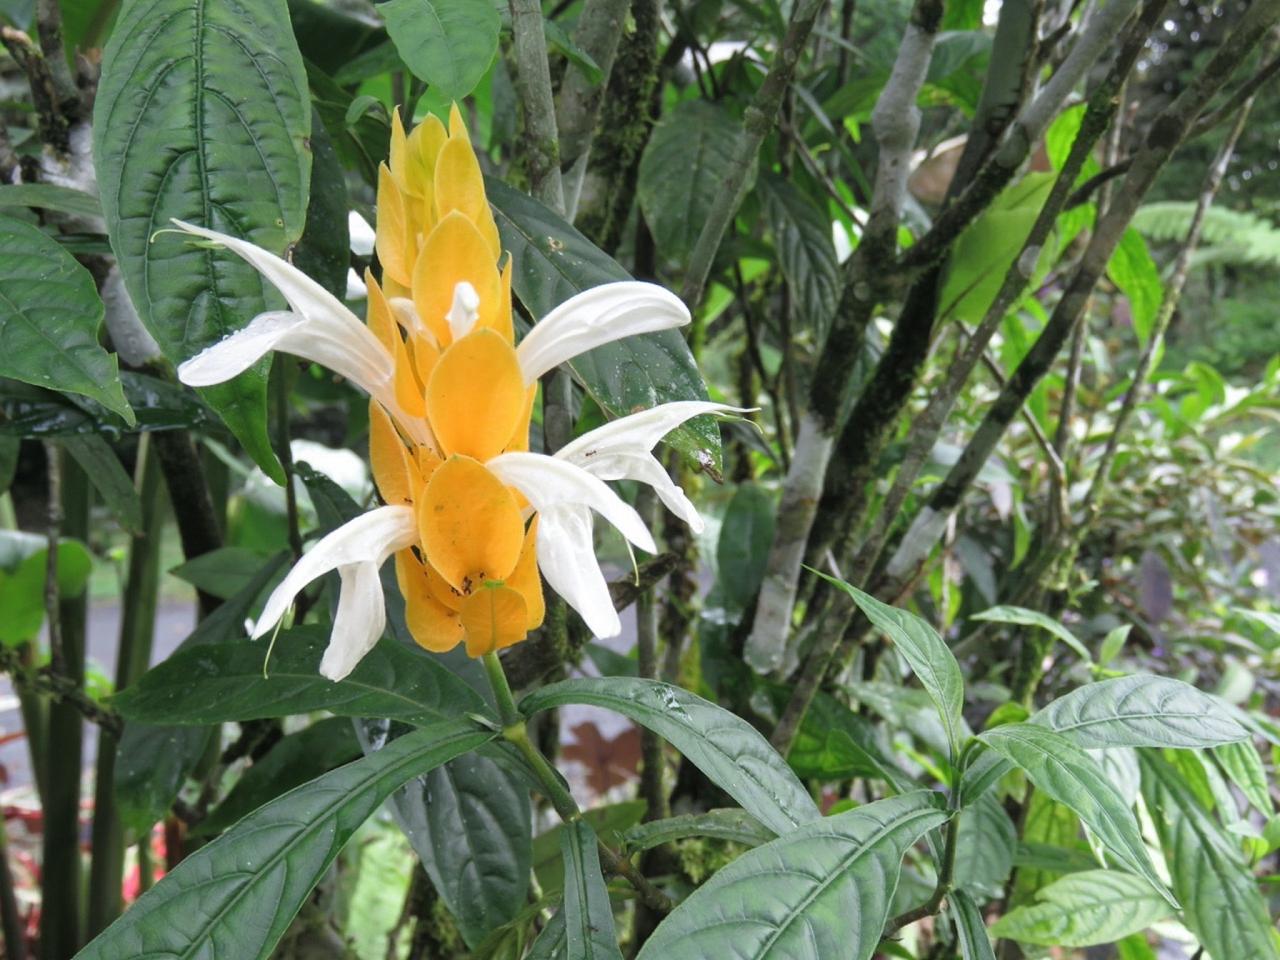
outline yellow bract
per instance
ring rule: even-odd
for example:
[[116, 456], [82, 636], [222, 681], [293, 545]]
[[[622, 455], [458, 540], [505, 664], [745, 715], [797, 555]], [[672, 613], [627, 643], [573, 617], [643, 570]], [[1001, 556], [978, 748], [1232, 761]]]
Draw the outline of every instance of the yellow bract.
[[468, 653], [475, 657], [515, 643], [543, 622], [545, 607], [535, 553], [536, 517], [525, 527], [526, 499], [502, 484], [482, 463], [503, 452], [526, 450], [537, 385], [526, 388], [514, 347], [510, 257], [504, 263], [496, 224], [485, 195], [483, 175], [456, 105], [447, 125], [429, 115], [407, 134], [397, 111], [393, 115], [389, 162], [379, 169], [376, 245], [383, 281], [367, 273], [368, 326], [393, 356], [396, 418], [424, 421], [415, 444], [377, 402], [370, 403], [370, 459], [377, 488], [385, 503], [413, 505], [418, 517], [420, 546], [397, 553], [396, 568], [410, 629], [422, 647], [442, 652], [465, 640]]

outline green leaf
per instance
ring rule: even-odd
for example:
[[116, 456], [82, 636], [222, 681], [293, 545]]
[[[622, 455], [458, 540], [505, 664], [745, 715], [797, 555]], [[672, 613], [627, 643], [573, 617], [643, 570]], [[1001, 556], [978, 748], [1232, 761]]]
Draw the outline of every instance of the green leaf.
[[548, 48], [559, 53], [580, 70], [592, 85], [599, 85], [603, 79], [603, 71], [590, 55], [575, 44], [566, 30], [557, 21], [545, 17], [543, 23]]
[[774, 240], [779, 265], [795, 297], [798, 316], [804, 325], [816, 332], [818, 341], [822, 341], [834, 315], [840, 295], [839, 265], [833, 241], [830, 217], [794, 186], [776, 175], [766, 174], [760, 178], [757, 187]]
[[[181, 0], [125, 0], [105, 50], [94, 112], [94, 154], [107, 229], [129, 293], [139, 315], [170, 360], [181, 362], [246, 325], [256, 315], [281, 301], [254, 269], [235, 255], [166, 229], [174, 217], [241, 237], [282, 257], [303, 233], [311, 168], [310, 133], [311, 113], [305, 73], [284, 0], [259, 0], [231, 5]], [[284, 479], [267, 434], [265, 406], [267, 359], [228, 383], [202, 391], [256, 462], [281, 483]]]
[[248, 585], [265, 558], [258, 552], [245, 547], [227, 546], [206, 553], [170, 569], [170, 573], [198, 589], [218, 598], [227, 599], [239, 593]]
[[122, 393], [116, 357], [105, 350], [97, 341], [105, 310], [91, 274], [54, 240], [32, 225], [0, 215], [0, 375], [38, 386], [92, 398], [133, 425], [134, 415]]
[[[486, 191], [496, 218], [503, 246], [513, 259], [513, 285], [516, 296], [533, 317], [538, 319], [572, 296], [601, 284], [632, 279], [628, 273], [582, 234], [542, 204], [495, 179], [486, 178]], [[639, 335], [599, 347], [570, 360], [570, 368], [592, 397], [612, 419], [671, 400], [707, 400], [707, 390], [683, 336], [675, 329]], [[708, 417], [696, 417], [668, 435], [666, 441], [704, 467], [717, 471], [722, 463], [718, 423]]]
[[958, 750], [965, 728], [962, 712], [964, 691], [962, 677], [956, 659], [939, 635], [926, 621], [908, 612], [881, 602], [853, 586], [815, 570], [816, 574], [847, 593], [872, 623], [888, 637], [919, 679], [938, 709], [954, 756]]
[[736, 808], [722, 808], [696, 814], [687, 814], [639, 824], [626, 831], [622, 839], [628, 851], [641, 851], [689, 837], [709, 837], [736, 842], [752, 848], [773, 839], [777, 836], [744, 811]]
[[[37, 638], [45, 618], [44, 587], [47, 573], [48, 555], [46, 537], [19, 531], [0, 530], [0, 645], [13, 646]], [[93, 563], [92, 556], [84, 544], [77, 540], [62, 539], [57, 546], [57, 580], [60, 597], [68, 599], [80, 596], [87, 586]]]
[[93, 486], [124, 529], [131, 533], [143, 533], [142, 505], [132, 479], [124, 469], [115, 451], [101, 436], [91, 434], [64, 438], [59, 443], [84, 470]]
[[404, 62], [414, 74], [438, 90], [446, 98], [460, 100], [472, 91], [487, 71], [497, 49], [501, 21], [495, 6], [490, 0], [389, 0], [377, 7], [386, 20], [388, 32]]
[[310, 196], [304, 231], [293, 252], [292, 263], [340, 300], [345, 300], [351, 259], [348, 210], [349, 206], [344, 170], [333, 143], [316, 109], [313, 115], [311, 141], [314, 156], [311, 173]]
[[350, 676], [336, 683], [321, 676], [317, 669], [328, 640], [327, 629], [308, 626], [280, 632], [268, 663], [266, 642], [246, 639], [185, 649], [148, 672], [137, 683], [113, 698], [113, 705], [127, 718], [147, 723], [203, 724], [285, 716], [319, 710], [352, 717], [381, 716], [420, 724], [447, 717], [487, 711], [480, 696], [428, 654], [384, 637], [362, 660]]
[[562, 911], [565, 925], [567, 960], [623, 960], [618, 948], [611, 902], [601, 872], [596, 835], [588, 822], [580, 819], [566, 824], [560, 838], [566, 878]]
[[963, 960], [995, 960], [995, 956], [981, 912], [971, 896], [963, 890], [956, 890], [949, 895], [948, 900]]
[[1248, 739], [1242, 739], [1235, 742], [1214, 746], [1213, 755], [1230, 781], [1237, 787], [1253, 807], [1268, 818], [1275, 812], [1269, 789], [1265, 767], [1252, 741]]
[[1051, 728], [1084, 748], [1123, 746], [1134, 747], [1208, 747], [1248, 738], [1247, 732], [1221, 702], [1180, 681], [1149, 675], [1132, 675], [1087, 684], [1052, 702], [1032, 717], [1032, 722]]
[[1000, 605], [974, 615], [969, 619], [1037, 627], [1044, 629], [1063, 642], [1087, 663], [1091, 663], [1093, 658], [1082, 642], [1064, 626], [1053, 619], [1039, 612], [1016, 606]]
[[[562, 890], [564, 885], [564, 862], [560, 852], [561, 836], [563, 825], [558, 825], [539, 834], [533, 839], [533, 867], [539, 883], [545, 893], [556, 893]], [[584, 812], [581, 817], [591, 825], [596, 834], [605, 838], [606, 842], [611, 842], [614, 835], [638, 825], [645, 812], [646, 804], [641, 800], [631, 800], [594, 808]]]
[[640, 160], [636, 190], [640, 208], [650, 228], [660, 257], [683, 264], [691, 253], [716, 198], [722, 192], [725, 177], [740, 147], [742, 127], [728, 112], [716, 104], [700, 99], [682, 101], [663, 116], [653, 129]]
[[1226, 834], [1212, 817], [1201, 807], [1176, 770], [1146, 750], [1141, 754], [1143, 799], [1150, 812], [1166, 858], [1174, 890], [1183, 905], [1183, 921], [1211, 956], [1242, 960], [1275, 960], [1279, 957], [1268, 909], [1237, 840]]
[[1145, 343], [1151, 334], [1163, 295], [1163, 288], [1158, 268], [1151, 256], [1144, 238], [1136, 228], [1130, 226], [1125, 230], [1107, 266], [1107, 275], [1129, 300], [1133, 326], [1140, 343]]
[[1121, 652], [1132, 628], [1132, 624], [1124, 624], [1109, 631], [1104, 638], [1101, 645], [1098, 660], [1099, 666], [1106, 666], [1114, 660]]
[[1108, 850], [1122, 863], [1145, 878], [1176, 908], [1177, 904], [1152, 866], [1133, 813], [1093, 759], [1067, 737], [1030, 722], [1004, 725], [979, 734], [979, 739], [1025, 772], [1036, 787], [1074, 811]]
[[[117, 440], [128, 432], [120, 422], [106, 416], [103, 408], [92, 401], [62, 395], [10, 380], [0, 382], [0, 435], [24, 437], [58, 437], [98, 433], [111, 440]], [[136, 416], [136, 432], [172, 429], [198, 429], [216, 426], [216, 420], [191, 391], [183, 386], [126, 370], [120, 377], [126, 399]]]
[[688, 897], [659, 926], [638, 954], [638, 960], [696, 960], [725, 955], [730, 946], [736, 960], [869, 960], [881, 938], [905, 853], [926, 833], [947, 821], [938, 797], [930, 791], [921, 791], [883, 800], [803, 826], [734, 860]]
[[0, 184], [0, 207], [16, 207], [45, 209], [86, 218], [102, 218], [102, 210], [98, 199], [89, 193], [48, 183]]
[[566, 960], [567, 954], [567, 937], [563, 909], [555, 913], [534, 942], [525, 960]]
[[285, 794], [244, 819], [231, 831], [188, 857], [77, 956], [78, 960], [118, 960], [123, 957], [233, 956], [239, 960], [265, 960], [288, 928], [301, 905], [355, 830], [378, 809], [389, 794], [410, 778], [484, 744], [495, 736], [467, 721], [445, 719], [398, 740], [381, 751], [347, 765]]
[[1165, 898], [1140, 877], [1114, 870], [1091, 870], [1068, 875], [1037, 891], [1037, 904], [1016, 908], [999, 919], [991, 929], [996, 936], [1044, 946], [1082, 947], [1110, 943], [1147, 928], [1172, 912]]
[[520, 708], [526, 715], [569, 704], [590, 704], [620, 713], [663, 737], [766, 827], [780, 834], [821, 816], [812, 799], [784, 761], [757, 730], [738, 716], [675, 685], [637, 678], [576, 678], [548, 685], [525, 697]]
[[409, 783], [392, 797], [390, 806], [467, 943], [474, 947], [489, 933], [514, 918], [526, 902], [531, 864], [531, 811], [528, 789], [523, 781], [486, 756], [472, 755], [454, 760]]
[[764, 574], [773, 537], [775, 506], [773, 496], [756, 484], [739, 484], [725, 511], [717, 546], [718, 583], [725, 600], [737, 610], [746, 610], [758, 592]]
[[1001, 804], [989, 793], [960, 812], [954, 872], [955, 885], [981, 902], [997, 899], [1003, 895], [1005, 884], [1012, 869], [1017, 837], [1016, 828]]
[[[1063, 873], [1073, 872], [1071, 854], [1068, 850], [1080, 835], [1080, 821], [1072, 810], [1041, 791], [1033, 791], [1025, 813], [1022, 829], [1023, 853], [1035, 852], [1035, 856], [1015, 857], [1018, 869], [1010, 902], [1015, 906], [1031, 900], [1036, 892]], [[1085, 868], [1093, 868], [1094, 857], [1086, 855]]]

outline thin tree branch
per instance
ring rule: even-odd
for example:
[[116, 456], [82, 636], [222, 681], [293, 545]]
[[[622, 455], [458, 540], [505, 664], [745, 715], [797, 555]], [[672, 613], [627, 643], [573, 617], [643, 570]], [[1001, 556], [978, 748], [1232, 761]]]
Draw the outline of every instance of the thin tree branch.
[[516, 73], [515, 79], [524, 112], [525, 143], [529, 173], [533, 195], [557, 213], [566, 212], [561, 174], [557, 125], [541, 7], [537, 0], [510, 0]]

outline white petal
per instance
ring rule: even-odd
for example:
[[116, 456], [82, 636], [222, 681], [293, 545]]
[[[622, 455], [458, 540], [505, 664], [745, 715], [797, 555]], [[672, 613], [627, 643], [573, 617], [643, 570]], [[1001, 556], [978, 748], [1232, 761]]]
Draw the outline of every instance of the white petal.
[[595, 636], [605, 638], [620, 635], [621, 624], [594, 552], [591, 510], [585, 506], [565, 503], [540, 513], [536, 544], [536, 554], [539, 567], [548, 584], [579, 614]]
[[287, 311], [272, 311], [259, 314], [245, 327], [204, 350], [179, 366], [178, 372], [181, 382], [194, 387], [209, 386], [225, 382], [243, 372], [272, 350], [294, 330], [307, 322], [301, 315]]
[[312, 547], [294, 566], [290, 572], [270, 596], [252, 634], [255, 639], [270, 631], [284, 616], [297, 594], [315, 579], [332, 570], [363, 563], [380, 567], [391, 554], [416, 542], [418, 538], [417, 525], [412, 508], [405, 506], [384, 506], [363, 514], [331, 532]]
[[336, 682], [343, 679], [351, 673], [362, 658], [371, 650], [383, 633], [386, 619], [384, 599], [378, 566], [373, 563], [356, 563], [339, 568], [341, 589], [330, 638], [319, 668], [321, 675]]
[[653, 332], [687, 324], [691, 319], [688, 309], [676, 295], [658, 285], [633, 281], [622, 281], [592, 288], [569, 299], [551, 311], [526, 335], [516, 350], [526, 385], [531, 384], [548, 371], [571, 358], [602, 345], [637, 334]]
[[528, 499], [534, 510], [542, 514], [564, 504], [582, 505], [598, 512], [615, 527], [632, 543], [649, 553], [657, 553], [656, 544], [637, 512], [602, 481], [573, 464], [540, 454], [516, 452], [499, 455], [484, 465], [506, 485], [517, 488]]
[[[277, 256], [250, 243], [222, 233], [174, 220], [181, 230], [216, 242], [242, 257], [276, 287], [303, 322], [290, 327], [269, 344], [261, 337], [237, 342], [227, 349], [242, 353], [240, 370], [246, 369], [269, 349], [282, 350], [321, 364], [352, 381], [394, 410], [393, 359], [371, 331], [335, 297], [301, 271]], [[226, 339], [205, 351], [222, 349]], [[261, 351], [250, 359], [250, 353], [255, 350]], [[204, 354], [187, 363], [195, 363]]]
[[653, 449], [662, 438], [688, 420], [700, 415], [750, 412], [750, 408], [742, 408], [706, 401], [677, 401], [659, 405], [647, 410], [621, 417], [591, 431], [567, 444], [556, 453], [556, 457], [585, 466], [587, 460], [601, 453], [625, 450], [629, 452], [647, 452]]
[[372, 254], [375, 247], [376, 235], [374, 230], [364, 217], [353, 209], [348, 215], [349, 245], [350, 251], [358, 255], [366, 257]]
[[474, 326], [478, 317], [479, 296], [473, 285], [466, 281], [461, 281], [455, 285], [453, 300], [449, 311], [446, 316], [453, 340], [457, 341], [468, 334]]
[[671, 477], [664, 466], [653, 456], [647, 453], [611, 453], [592, 458], [581, 466], [594, 476], [606, 481], [627, 480], [648, 484], [668, 509], [682, 520], [696, 533], [700, 533], [705, 525], [693, 504]]

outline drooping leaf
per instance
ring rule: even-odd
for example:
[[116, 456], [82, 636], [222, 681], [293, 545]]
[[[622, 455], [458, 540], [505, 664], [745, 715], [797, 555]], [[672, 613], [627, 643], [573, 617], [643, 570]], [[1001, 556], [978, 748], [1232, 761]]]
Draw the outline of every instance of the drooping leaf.
[[1137, 876], [1116, 870], [1091, 870], [1069, 874], [1037, 892], [1037, 903], [1016, 908], [1003, 916], [993, 925], [992, 931], [996, 936], [1044, 946], [1083, 947], [1113, 942], [1143, 929], [1172, 913], [1169, 904], [1148, 882]]
[[496, 8], [489, 0], [388, 0], [378, 8], [386, 20], [388, 32], [404, 62], [414, 74], [434, 87], [446, 98], [459, 101], [473, 90], [487, 71], [497, 49], [501, 21]]
[[971, 896], [963, 890], [952, 891], [948, 899], [963, 960], [995, 960], [995, 956], [981, 912]]
[[1265, 816], [1270, 817], [1275, 811], [1269, 788], [1266, 771], [1258, 752], [1249, 739], [1214, 746], [1213, 755], [1229, 779], [1241, 792], [1253, 807]]
[[622, 955], [618, 947], [611, 904], [601, 871], [596, 835], [589, 823], [580, 819], [566, 824], [560, 838], [566, 877], [562, 913], [565, 925], [566, 960], [621, 960]]
[[573, 703], [594, 705], [620, 713], [662, 736], [765, 826], [781, 834], [820, 816], [812, 799], [784, 761], [755, 728], [732, 713], [671, 684], [637, 678], [608, 677], [572, 679], [549, 685], [529, 694], [520, 705], [526, 715]]
[[1227, 834], [1202, 807], [1177, 771], [1150, 751], [1141, 752], [1143, 799], [1151, 815], [1169, 867], [1173, 889], [1183, 905], [1182, 919], [1211, 956], [1245, 960], [1276, 960], [1279, 955], [1268, 909], [1237, 840]]
[[146, 723], [202, 724], [284, 716], [324, 709], [341, 716], [394, 718], [416, 724], [473, 713], [484, 713], [487, 707], [477, 693], [426, 653], [386, 638], [378, 643], [347, 678], [335, 683], [319, 675], [318, 666], [328, 640], [327, 629], [307, 626], [279, 633], [269, 661], [267, 642], [244, 639], [193, 648], [180, 652], [148, 672], [137, 683], [113, 698], [113, 704], [126, 718]]
[[1018, 833], [1008, 814], [991, 793], [983, 795], [976, 803], [961, 810], [954, 871], [954, 883], [980, 903], [1001, 897], [1012, 867]]
[[266, 960], [311, 891], [351, 835], [396, 788], [411, 777], [484, 744], [495, 736], [466, 720], [440, 720], [379, 751], [292, 790], [253, 813], [225, 835], [192, 854], [132, 906], [130, 910], [76, 956], [81, 960], [118, 960], [123, 957], [235, 956], [238, 960]]
[[201, 555], [172, 568], [169, 572], [173, 575], [210, 595], [225, 599], [236, 595], [247, 585], [264, 559], [261, 554], [248, 548], [236, 546], [225, 546]]
[[[516, 295], [535, 321], [575, 294], [601, 284], [632, 279], [622, 267], [573, 227], [534, 199], [492, 178], [486, 180], [486, 189], [500, 232], [503, 246], [513, 259], [513, 287]], [[570, 367], [595, 401], [613, 418], [669, 401], [707, 399], [706, 388], [683, 336], [676, 329], [629, 337], [597, 348], [570, 360]], [[703, 466], [718, 471], [721, 461], [719, 426], [709, 417], [698, 417], [685, 423], [665, 440]]]
[[724, 955], [729, 943], [737, 960], [827, 960], [832, 957], [869, 960], [882, 936], [904, 855], [925, 833], [947, 821], [937, 796], [926, 790], [878, 801], [800, 827], [774, 841], [751, 850], [717, 872], [662, 922], [638, 954], [639, 960], [692, 960]]
[[626, 831], [622, 840], [629, 851], [641, 851], [684, 838], [702, 836], [732, 841], [747, 846], [757, 846], [773, 839], [776, 835], [743, 810], [725, 807], [697, 814], [686, 814], [639, 824]]
[[[536, 835], [533, 841], [533, 868], [538, 881], [544, 892], [553, 894], [564, 889], [564, 862], [561, 853], [561, 835], [564, 828], [562, 823]], [[592, 808], [582, 813], [582, 818], [591, 825], [597, 836], [609, 843], [615, 842], [616, 835], [638, 825], [645, 812], [646, 804], [641, 800], [631, 800]]]
[[1125, 230], [1107, 266], [1107, 275], [1129, 300], [1133, 326], [1140, 342], [1144, 344], [1152, 332], [1163, 294], [1163, 288], [1158, 267], [1152, 258], [1142, 234], [1134, 227], [1130, 226]]
[[1037, 788], [1074, 811], [1118, 861], [1145, 878], [1176, 908], [1177, 904], [1152, 866], [1133, 813], [1093, 759], [1068, 738], [1045, 727], [1027, 722], [1004, 725], [979, 733], [979, 739], [1022, 770]]
[[0, 216], [0, 375], [38, 386], [91, 398], [132, 424], [135, 418], [122, 392], [116, 357], [105, 350], [97, 340], [105, 310], [92, 276], [57, 242], [35, 227], [9, 217]]
[[265, 755], [250, 766], [227, 795], [195, 829], [199, 836], [216, 836], [256, 809], [286, 792], [362, 756], [362, 750], [351, 724], [346, 718], [329, 716], [300, 731], [281, 738]]
[[558, 910], [539, 934], [524, 960], [566, 960], [567, 940], [563, 910]]
[[1087, 663], [1092, 662], [1092, 656], [1082, 642], [1069, 630], [1057, 621], [1037, 611], [1015, 606], [1003, 605], [991, 608], [970, 617], [974, 620], [1040, 627], [1061, 640]]
[[85, 218], [100, 218], [102, 214], [101, 205], [95, 196], [80, 190], [48, 183], [0, 184], [0, 207], [27, 207], [51, 210]]
[[[241, 237], [282, 257], [301, 235], [306, 213], [311, 163], [309, 144], [311, 113], [305, 73], [284, 0], [255, 0], [250, 4], [191, 4], [181, 0], [125, 0], [105, 50], [93, 122], [95, 164], [111, 243], [132, 300], [142, 320], [170, 360], [180, 363], [243, 326], [279, 299], [250, 266], [234, 255], [167, 230], [176, 217]], [[267, 435], [265, 407], [267, 360], [230, 382], [202, 391], [254, 459], [272, 476], [284, 482]]]
[[108, 443], [99, 435], [88, 434], [64, 438], [60, 444], [84, 470], [103, 502], [112, 512], [123, 528], [129, 533], [143, 533], [142, 506], [132, 479], [122, 466], [119, 458]]
[[717, 545], [718, 582], [724, 598], [738, 610], [745, 610], [756, 595], [763, 577], [773, 536], [775, 507], [773, 498], [756, 484], [743, 484], [738, 486], [725, 512]]
[[128, 370], [119, 376], [125, 397], [137, 419], [132, 428], [104, 415], [102, 406], [89, 400], [55, 393], [10, 380], [0, 383], [0, 435], [7, 436], [48, 438], [99, 433], [107, 439], [116, 440], [130, 432], [217, 427], [217, 420], [192, 392], [181, 386]]
[[641, 158], [636, 189], [640, 208], [652, 233], [660, 258], [684, 264], [695, 244], [737, 152], [742, 136], [742, 127], [723, 107], [705, 100], [685, 100], [665, 114], [652, 131]]
[[310, 137], [314, 157], [312, 166], [308, 206], [304, 230], [293, 252], [292, 263], [339, 299], [345, 299], [350, 265], [349, 204], [344, 171], [333, 142], [324, 127], [319, 111], [315, 109]]
[[772, 174], [761, 176], [757, 186], [774, 239], [779, 265], [796, 299], [797, 316], [804, 327], [814, 331], [818, 342], [822, 342], [836, 309], [840, 294], [839, 266], [832, 236], [830, 218], [793, 185]]
[[868, 594], [836, 578], [814, 571], [819, 576], [848, 594], [872, 623], [888, 637], [919, 679], [938, 709], [953, 753], [959, 748], [965, 727], [962, 715], [963, 697], [963, 680], [956, 659], [939, 635], [927, 622], [906, 611], [883, 603]]
[[1249, 735], [1221, 702], [1180, 681], [1149, 675], [1132, 675], [1087, 684], [1050, 703], [1033, 717], [1031, 721], [1053, 729], [1084, 748], [1123, 746], [1196, 748], [1214, 746], [1244, 739]]

